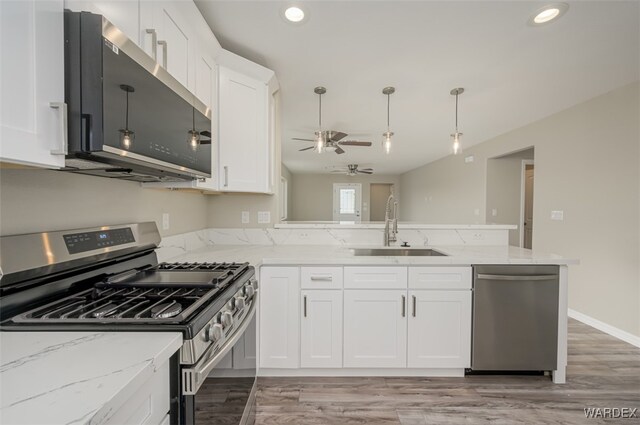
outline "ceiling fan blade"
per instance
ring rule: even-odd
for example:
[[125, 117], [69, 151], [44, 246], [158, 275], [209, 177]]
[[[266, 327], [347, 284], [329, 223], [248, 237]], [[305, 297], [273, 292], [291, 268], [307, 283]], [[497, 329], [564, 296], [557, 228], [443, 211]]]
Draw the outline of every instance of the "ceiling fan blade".
[[310, 139], [294, 138], [292, 138], [292, 140], [305, 141], [310, 142], [314, 142], [314, 140]]
[[313, 146], [305, 148], [302, 149], [299, 149], [299, 151], [305, 151], [316, 148]]
[[200, 135], [211, 138], [212, 136], [211, 132], [207, 130], [205, 130], [200, 132]]
[[347, 136], [347, 134], [342, 132], [336, 131], [331, 131], [331, 135], [330, 139], [331, 141], [336, 142], [342, 139]]
[[210, 139], [201, 139], [200, 142], [201, 145], [210, 145], [212, 142], [212, 140]]
[[371, 168], [362, 168], [364, 169], [359, 169], [359, 171], [375, 171]]
[[339, 146], [337, 146], [335, 150], [336, 155], [337, 154], [342, 154], [346, 152]]
[[365, 174], [373, 174], [373, 171], [368, 171], [360, 170], [355, 171], [358, 173]]
[[347, 141], [337, 142], [341, 145], [348, 146], [370, 146], [373, 144], [370, 142], [361, 141], [357, 141], [349, 140], [351, 141]]
[[343, 174], [347, 171], [345, 170], [332, 170], [334, 171], [330, 171], [330, 173], [335, 174]]

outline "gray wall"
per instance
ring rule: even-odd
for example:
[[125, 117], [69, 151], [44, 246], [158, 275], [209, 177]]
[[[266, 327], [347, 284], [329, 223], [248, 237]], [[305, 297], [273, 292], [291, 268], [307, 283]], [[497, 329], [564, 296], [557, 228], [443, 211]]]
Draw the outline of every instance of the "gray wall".
[[[486, 220], [488, 224], [511, 224], [520, 226], [521, 210], [522, 160], [527, 159], [533, 159], [533, 148], [510, 155], [487, 160]], [[520, 246], [520, 229], [509, 231], [509, 245]], [[497, 215], [492, 215], [495, 208]]]
[[[139, 183], [39, 169], [14, 169], [0, 168], [0, 235], [4, 235], [105, 225], [147, 221], [155, 221], [162, 235], [172, 235], [202, 229], [207, 226], [207, 197], [197, 193], [148, 189], [143, 189]], [[162, 231], [162, 213], [170, 213], [170, 230]]]
[[[450, 156], [401, 175], [401, 215], [403, 219], [431, 223], [485, 223], [487, 159], [535, 146], [534, 218], [533, 249], [581, 259], [581, 265], [570, 268], [569, 306], [573, 309], [635, 335], [640, 335], [640, 109], [640, 84], [633, 83], [516, 130], [467, 149], [461, 156]], [[551, 210], [564, 210], [564, 221], [552, 221], [550, 215]], [[469, 164], [463, 162], [466, 155], [474, 155], [475, 161]], [[471, 135], [473, 129], [466, 129], [467, 135]], [[481, 215], [473, 214], [477, 208]]]
[[[361, 183], [363, 208], [362, 213], [362, 221], [370, 221], [370, 195], [369, 184], [374, 183], [389, 183], [395, 185], [396, 194], [400, 195], [400, 177], [395, 175], [365, 175], [349, 176], [341, 174], [293, 174], [293, 186], [292, 197], [293, 209], [291, 221], [333, 221], [333, 183]], [[364, 206], [365, 202], [367, 204], [366, 211]]]
[[293, 204], [292, 200], [293, 194], [293, 178], [292, 174], [288, 168], [283, 164], [282, 165], [281, 172], [282, 176], [287, 180], [287, 197], [288, 201], [287, 208], [287, 219], [290, 220], [293, 214]]

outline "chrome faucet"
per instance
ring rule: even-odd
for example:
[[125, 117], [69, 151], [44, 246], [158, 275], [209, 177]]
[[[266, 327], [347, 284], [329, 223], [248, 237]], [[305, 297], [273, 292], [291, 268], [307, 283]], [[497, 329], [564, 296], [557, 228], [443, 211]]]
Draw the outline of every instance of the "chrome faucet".
[[[383, 242], [384, 246], [390, 246], [390, 242], [396, 242], [398, 230], [397, 225], [397, 210], [398, 204], [392, 192], [387, 201], [385, 213], [385, 220], [384, 237]], [[389, 217], [393, 214], [393, 218]]]

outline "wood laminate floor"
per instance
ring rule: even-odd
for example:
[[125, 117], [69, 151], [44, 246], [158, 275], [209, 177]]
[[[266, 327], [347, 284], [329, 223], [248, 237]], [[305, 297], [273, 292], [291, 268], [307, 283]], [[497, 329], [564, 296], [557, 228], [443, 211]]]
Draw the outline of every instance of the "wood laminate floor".
[[[441, 424], [557, 424], [640, 423], [640, 350], [572, 319], [569, 323], [569, 353], [566, 385], [554, 385], [547, 376], [468, 376], [464, 378], [259, 378], [258, 384], [256, 425], [315, 425], [386, 424], [409, 425]], [[638, 408], [637, 418], [612, 420], [586, 419], [584, 407], [615, 407]]]

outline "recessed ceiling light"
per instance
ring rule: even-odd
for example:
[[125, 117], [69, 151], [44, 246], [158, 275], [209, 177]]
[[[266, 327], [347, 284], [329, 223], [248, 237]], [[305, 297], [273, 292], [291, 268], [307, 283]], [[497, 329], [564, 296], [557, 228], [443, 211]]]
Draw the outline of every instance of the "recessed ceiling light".
[[551, 22], [562, 16], [567, 10], [569, 6], [565, 3], [557, 3], [553, 4], [550, 4], [536, 11], [534, 15], [528, 20], [530, 25], [538, 26], [546, 24]]
[[305, 16], [305, 15], [304, 11], [300, 8], [295, 6], [290, 6], [292, 7], [288, 7], [284, 12], [284, 15], [287, 20], [294, 23], [298, 23], [304, 20]]

